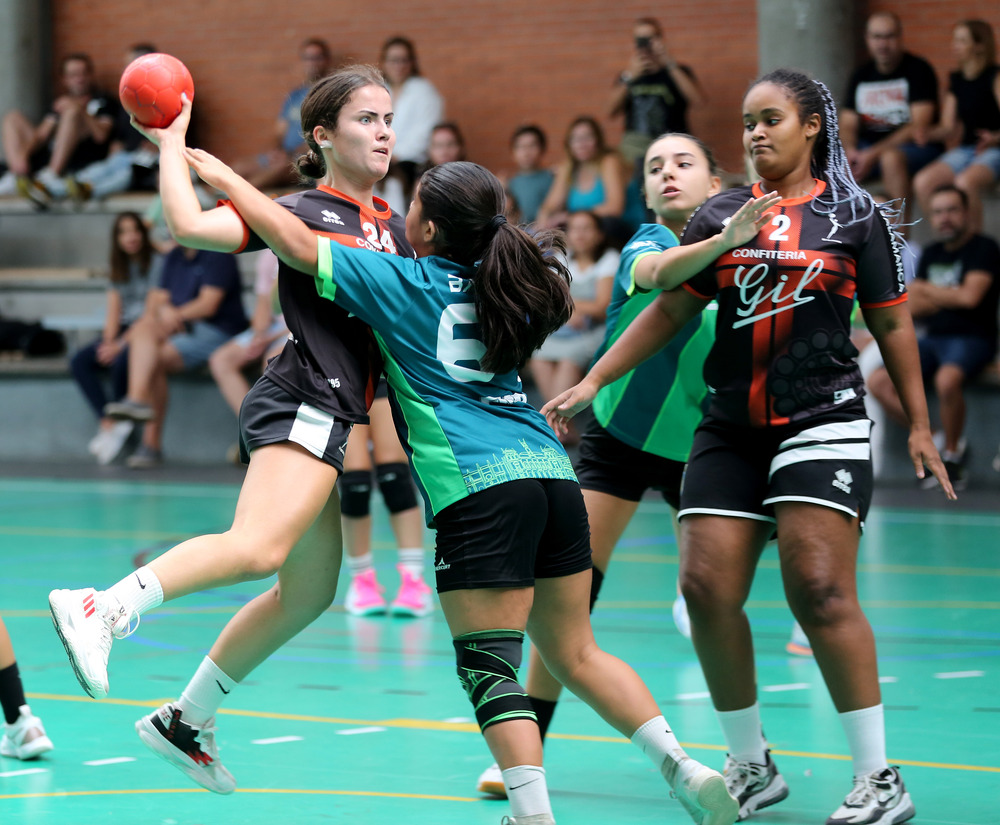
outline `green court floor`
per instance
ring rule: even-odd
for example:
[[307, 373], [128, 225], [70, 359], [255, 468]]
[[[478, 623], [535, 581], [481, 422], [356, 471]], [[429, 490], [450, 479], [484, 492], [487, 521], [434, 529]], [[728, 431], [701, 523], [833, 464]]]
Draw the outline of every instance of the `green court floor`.
[[[180, 539], [228, 527], [238, 487], [106, 480], [64, 481], [0, 478], [0, 611], [11, 633], [31, 705], [44, 722], [57, 749], [34, 763], [0, 758], [0, 822], [37, 825], [287, 823], [439, 823], [498, 825], [508, 807], [474, 792], [477, 775], [490, 761], [456, 677], [449, 634], [439, 612], [421, 620], [351, 619], [338, 604], [236, 689], [218, 719], [222, 758], [240, 783], [236, 794], [224, 798], [201, 790], [146, 750], [133, 730], [133, 720], [178, 694], [229, 616], [269, 584], [257, 583], [187, 597], [145, 616], [133, 637], [115, 643], [111, 661], [111, 696], [99, 703], [82, 695], [48, 617], [46, 595], [53, 588], [107, 585]], [[932, 509], [922, 506], [873, 509], [863, 541], [860, 580], [862, 599], [878, 637], [890, 761], [901, 766], [917, 809], [915, 822], [937, 825], [1000, 824], [1000, 510], [972, 513], [955, 506]], [[695, 757], [721, 769], [725, 750], [691, 645], [674, 630], [670, 614], [677, 558], [666, 505], [645, 501], [619, 548], [593, 619], [601, 645], [630, 662], [647, 681], [682, 741]], [[785, 802], [753, 818], [763, 824], [823, 823], [851, 786], [845, 740], [814, 661], [785, 653], [791, 622], [772, 550], [762, 562], [748, 609], [754, 629], [765, 729], [792, 793]], [[583, 704], [569, 696], [557, 712], [545, 753], [549, 784], [559, 825], [691, 822], [646, 760]], [[382, 581], [391, 592], [397, 580], [384, 511], [376, 509], [376, 556]]]

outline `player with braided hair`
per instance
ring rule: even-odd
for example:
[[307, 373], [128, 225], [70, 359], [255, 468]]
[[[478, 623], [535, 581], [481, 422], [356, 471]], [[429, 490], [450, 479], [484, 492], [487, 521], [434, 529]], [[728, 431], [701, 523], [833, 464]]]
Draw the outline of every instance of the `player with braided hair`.
[[[825, 85], [798, 72], [778, 69], [753, 83], [743, 100], [744, 144], [761, 182], [712, 197], [692, 218], [663, 272], [663, 286], [683, 285], [683, 289], [663, 293], [628, 328], [579, 385], [542, 407], [557, 428], [592, 400], [596, 392], [660, 349], [712, 298], [719, 300], [716, 340], [704, 366], [711, 402], [695, 437], [681, 493], [681, 586], [690, 614], [694, 642], [728, 746], [724, 774], [743, 818], [788, 796], [789, 788], [770, 757], [761, 729], [750, 626], [744, 608], [760, 553], [777, 525], [779, 559], [788, 602], [809, 640], [846, 733], [854, 769], [854, 787], [826, 825], [888, 825], [910, 819], [916, 811], [896, 768], [888, 766], [874, 637], [857, 599], [856, 574], [858, 543], [871, 496], [870, 427], [862, 401], [864, 388], [850, 336], [850, 317], [857, 298], [910, 421], [909, 451], [918, 477], [929, 467], [950, 499], [955, 495], [931, 437], [912, 322], [908, 311], [899, 246], [888, 218], [855, 183], [839, 139], [834, 105]], [[768, 209], [752, 226], [744, 217], [756, 202]]]

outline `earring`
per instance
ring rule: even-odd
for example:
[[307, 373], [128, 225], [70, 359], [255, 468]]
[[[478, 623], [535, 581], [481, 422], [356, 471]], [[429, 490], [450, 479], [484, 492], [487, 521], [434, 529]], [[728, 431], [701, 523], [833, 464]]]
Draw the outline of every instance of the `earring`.
[[317, 145], [322, 149], [331, 149], [333, 144], [329, 141], [322, 141]]

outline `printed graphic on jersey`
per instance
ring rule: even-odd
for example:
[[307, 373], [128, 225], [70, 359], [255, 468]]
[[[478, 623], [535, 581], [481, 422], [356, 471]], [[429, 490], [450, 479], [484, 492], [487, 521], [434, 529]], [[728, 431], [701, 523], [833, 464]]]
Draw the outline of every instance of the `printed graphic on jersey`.
[[492, 461], [485, 464], [478, 464], [473, 468], [464, 470], [463, 478], [470, 494], [483, 490], [494, 485], [525, 478], [566, 478], [567, 472], [572, 472], [572, 465], [565, 452], [545, 444], [539, 449], [534, 449], [525, 440], [520, 441], [523, 450], [505, 449], [498, 455], [494, 452]]
[[852, 378], [844, 369], [849, 369], [857, 352], [849, 337], [839, 330], [831, 334], [819, 329], [808, 339], [799, 339], [790, 344], [787, 352], [776, 359], [768, 378], [768, 391], [773, 398], [773, 409], [778, 415], [789, 416], [797, 409], [808, 407], [819, 410], [834, 406], [841, 400], [856, 397], [850, 385]]
[[344, 222], [337, 213], [330, 210], [322, 210], [323, 221], [326, 223], [336, 224], [341, 226], [345, 225]]

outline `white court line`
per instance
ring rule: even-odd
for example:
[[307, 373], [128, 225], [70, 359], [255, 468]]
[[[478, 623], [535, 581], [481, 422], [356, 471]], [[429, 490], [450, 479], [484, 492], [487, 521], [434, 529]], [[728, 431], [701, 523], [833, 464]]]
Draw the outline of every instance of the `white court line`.
[[463, 723], [470, 723], [474, 721], [471, 717], [464, 717], [458, 716], [460, 717], [452, 717], [441, 720], [446, 723], [458, 724]]
[[102, 766], [136, 761], [136, 759], [132, 757], [118, 757], [108, 759], [87, 761], [82, 764], [90, 766]]
[[39, 768], [33, 768], [31, 769], [27, 769], [4, 772], [0, 772], [0, 777], [12, 777], [49, 772], [47, 769]]
[[684, 700], [701, 699], [710, 698], [711, 694], [707, 691], [701, 692], [694, 692], [678, 694], [676, 698], [679, 700]]
[[807, 690], [811, 688], [811, 685], [807, 683], [791, 683], [789, 684], [765, 686], [760, 689], [764, 692], [780, 692], [802, 690]]
[[971, 678], [984, 676], [984, 671], [974, 670], [976, 671], [943, 672], [934, 674], [934, 678], [941, 679], [948, 679]]
[[894, 683], [898, 682], [898, 677], [890, 676], [883, 676], [878, 679], [880, 684], [890, 683]]
[[266, 738], [262, 739], [252, 740], [251, 744], [262, 745], [266, 745], [298, 741], [302, 741], [304, 737], [296, 736], [284, 736], [282, 737]]
[[365, 734], [384, 731], [387, 729], [379, 726], [370, 726], [368, 727], [364, 727], [335, 731], [339, 735], [348, 735]]

